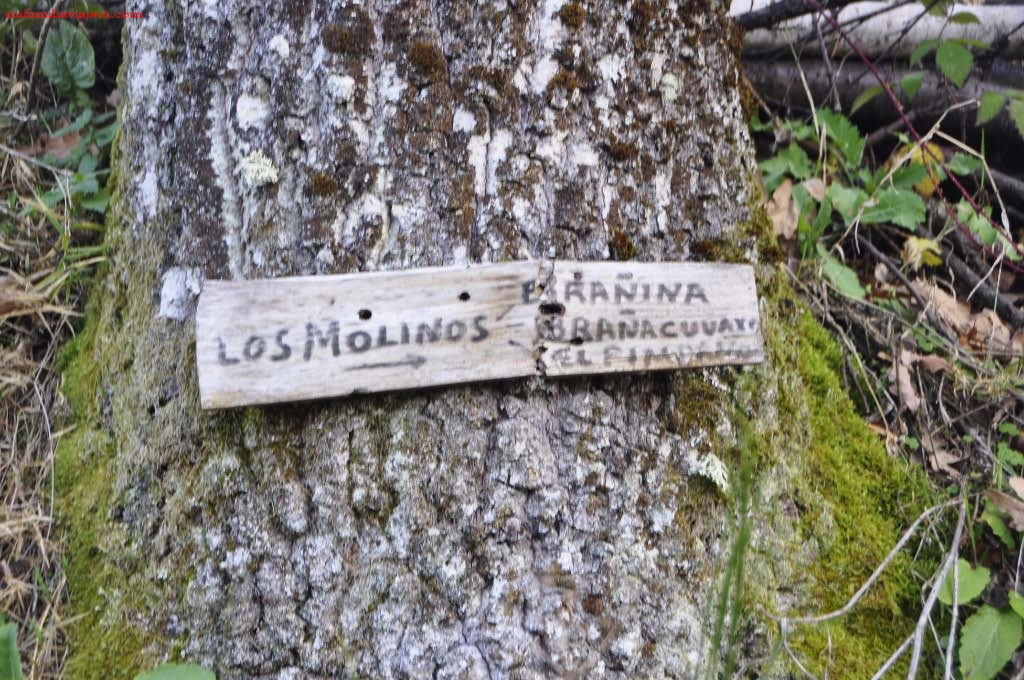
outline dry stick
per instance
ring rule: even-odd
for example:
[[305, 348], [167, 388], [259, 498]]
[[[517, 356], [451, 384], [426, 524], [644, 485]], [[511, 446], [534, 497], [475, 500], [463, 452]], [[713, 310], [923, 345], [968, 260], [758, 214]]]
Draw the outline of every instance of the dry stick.
[[[827, 13], [822, 14], [830, 22], [836, 31], [857, 55], [874, 76], [889, 100], [893, 105], [904, 124], [919, 145], [923, 142], [923, 138], [908, 118], [902, 105], [883, 76], [857, 43], [851, 39], [834, 18]], [[940, 167], [946, 172], [948, 178], [961, 193], [962, 197], [967, 201], [977, 214], [985, 216], [988, 222], [1002, 234], [1002, 227], [984, 212], [956, 176], [951, 172], [943, 158], [937, 158], [935, 153], [925, 145], [921, 145], [924, 152]], [[950, 211], [958, 228], [967, 235], [986, 252], [991, 252], [990, 248], [981, 243], [965, 224]], [[949, 202], [945, 197], [941, 187], [937, 186], [936, 193], [949, 212]], [[1019, 273], [1024, 273], [1024, 268], [1007, 262], [1010, 268]], [[822, 7], [818, 0], [805, 0], [818, 8]], [[1014, 244], [1016, 251], [1020, 254], [1021, 248]], [[1013, 243], [1011, 234], [1009, 243]]]
[[[759, 9], [735, 16], [734, 21], [747, 31], [761, 28], [766, 28], [786, 20], [812, 13], [814, 11], [805, 0], [782, 0]], [[838, 8], [859, 0], [834, 0], [827, 5], [831, 9]]]
[[[956, 633], [958, 618], [959, 580], [959, 560], [957, 559], [953, 565], [953, 596], [952, 615], [945, 658], [944, 676], [944, 680], [951, 680], [952, 676], [952, 651], [955, 647]], [[953, 549], [958, 552], [958, 545], [954, 544]]]
[[[1010, 323], [1014, 330], [1018, 330], [1024, 326], [1024, 311], [1020, 310], [994, 287], [987, 283], [986, 278], [981, 277], [965, 262], [953, 252], [949, 252], [946, 260], [956, 277], [960, 278], [973, 289], [973, 296], [977, 298], [982, 305], [994, 308], [1001, 317]], [[930, 238], [931, 233], [927, 232]]]
[[913, 296], [923, 311], [927, 312], [928, 306], [924, 298], [920, 295], [906, 276], [889, 258], [880, 251], [865, 237], [858, 233], [856, 237], [858, 243], [866, 249], [878, 260], [884, 264], [894, 274]]
[[955, 502], [960, 504], [960, 510], [951, 548], [926, 601], [918, 620], [914, 635], [914, 643], [908, 675], [908, 680], [914, 680], [916, 677], [921, 655], [924, 632], [930, 618], [930, 614], [938, 597], [940, 588], [953, 564], [955, 563], [966, 518], [966, 500], [962, 489], [960, 498]]
[[893, 653], [889, 658], [872, 677], [872, 680], [880, 680], [892, 667], [898, 660], [910, 645], [913, 639], [913, 633], [904, 640], [904, 641]]
[[866, 593], [910, 539], [924, 520], [936, 512], [960, 503], [959, 498], [928, 508], [912, 523], [882, 562], [843, 607], [822, 615], [799, 617], [776, 617], [769, 613], [769, 617], [774, 618], [780, 622], [780, 626], [784, 631], [788, 629], [788, 624], [810, 624], [821, 623], [838, 618], [848, 613]]
[[828, 54], [821, 28], [821, 23], [816, 20], [815, 27], [817, 34], [819, 46], [823, 62], [825, 64], [829, 77], [829, 89], [832, 100], [833, 106], [836, 110], [841, 112], [842, 108], [838, 92], [836, 88], [836, 77], [834, 69]]

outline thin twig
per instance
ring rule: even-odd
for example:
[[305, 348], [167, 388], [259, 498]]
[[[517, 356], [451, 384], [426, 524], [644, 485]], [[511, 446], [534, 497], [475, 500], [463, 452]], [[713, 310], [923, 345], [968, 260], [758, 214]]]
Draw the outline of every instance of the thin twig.
[[866, 593], [908, 542], [922, 522], [936, 512], [955, 505], [961, 501], [957, 499], [933, 506], [923, 511], [904, 533], [889, 553], [865, 582], [843, 607], [826, 614], [800, 617], [776, 617], [768, 612], [768, 616], [788, 624], [810, 624], [821, 623], [841, 617], [848, 613]]
[[950, 569], [955, 562], [957, 556], [966, 518], [966, 505], [965, 492], [962, 487], [960, 498], [953, 502], [960, 504], [960, 511], [950, 550], [934, 583], [920, 615], [914, 633], [914, 643], [907, 678], [912, 680], [916, 678], [921, 656], [924, 632], [941, 587]]

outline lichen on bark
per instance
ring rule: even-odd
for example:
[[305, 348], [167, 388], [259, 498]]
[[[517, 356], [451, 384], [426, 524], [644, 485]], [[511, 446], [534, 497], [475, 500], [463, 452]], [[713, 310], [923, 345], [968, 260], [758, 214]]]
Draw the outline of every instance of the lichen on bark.
[[[696, 455], [730, 450], [735, 409], [747, 408], [764, 449], [736, 454], [762, 457], [762, 502], [772, 504], [799, 491], [812, 454], [779, 434], [809, 414], [784, 402], [819, 379], [776, 350], [764, 369], [723, 369], [541, 382], [532, 380], [225, 412], [201, 412], [196, 387], [191, 293], [166, 284], [169, 270], [210, 278], [253, 278], [532, 258], [676, 260], [758, 257], [763, 231], [750, 230], [754, 164], [736, 87], [736, 68], [722, 6], [667, 2], [588, 2], [581, 26], [561, 3], [373, 2], [357, 6], [307, 1], [288, 6], [169, 1], [144, 3], [145, 19], [126, 25], [123, 107], [107, 239], [111, 260], [94, 287], [85, 331], [69, 355], [65, 381], [77, 428], [57, 456], [61, 506], [72, 540], [71, 593], [84, 618], [73, 628], [73, 677], [131, 677], [140, 665], [177, 655], [215, 668], [219, 678], [652, 676], [689, 677], [701, 667], [730, 503], [692, 468]], [[793, 580], [823, 553], [801, 543], [827, 529], [831, 496], [814, 495], [815, 521], [776, 511], [760, 527], [756, 549], [788, 558], [755, 589], [760, 605], [807, 606], [814, 584]], [[257, 150], [269, 157], [279, 181], [268, 185], [246, 182], [240, 162]], [[744, 653], [754, 659], [770, 642], [771, 630], [755, 616]], [[780, 332], [777, 300], [768, 298], [764, 322]], [[572, 73], [571, 86], [548, 87], [559, 73]], [[692, 95], [673, 99], [671, 81]]]

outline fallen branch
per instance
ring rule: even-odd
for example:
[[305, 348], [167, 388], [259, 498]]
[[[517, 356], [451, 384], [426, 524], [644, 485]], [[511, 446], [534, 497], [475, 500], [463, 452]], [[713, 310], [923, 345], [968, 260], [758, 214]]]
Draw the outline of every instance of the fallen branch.
[[[979, 18], [979, 23], [952, 23], [944, 16], [920, 15], [921, 9], [919, 4], [896, 6], [882, 2], [857, 2], [843, 5], [835, 11], [835, 20], [842, 25], [851, 24], [871, 13], [877, 15], [843, 29], [869, 55], [907, 56], [923, 41], [936, 37], [974, 40], [990, 44], [1000, 44], [1003, 56], [1021, 56], [1024, 52], [1024, 32], [1018, 30], [1022, 19], [1020, 6], [1010, 5], [954, 5], [948, 9], [950, 15], [967, 12]], [[817, 18], [812, 14], [804, 14], [770, 28], [758, 28], [747, 33], [744, 43], [744, 51], [773, 50], [801, 42], [807, 35], [814, 35]], [[761, 16], [756, 12], [769, 12], [772, 5], [763, 6], [764, 2], [754, 2], [755, 11], [742, 12], [748, 4], [742, 0], [733, 3], [732, 12], [741, 11], [741, 16]], [[849, 55], [853, 51], [841, 40], [835, 40], [833, 55]], [[831, 10], [836, 3], [820, 3]], [[814, 8], [814, 3], [801, 0], [809, 7]], [[911, 23], [915, 23], [908, 32], [903, 29]]]
[[[807, 107], [807, 100], [801, 85], [801, 71], [814, 101], [826, 101], [830, 92], [830, 71], [820, 59], [803, 59], [798, 66], [789, 60], [767, 61], [747, 58], [743, 63], [747, 77], [762, 98], [775, 106], [803, 109]], [[979, 99], [985, 91], [1006, 89], [1001, 79], [970, 78], [961, 90], [952, 89], [940, 75], [928, 71], [923, 73], [923, 79], [920, 89], [912, 100], [896, 86], [905, 75], [919, 72], [889, 64], [880, 64], [876, 67], [887, 82], [892, 85], [905, 109], [913, 108], [916, 123], [929, 127], [948, 108], [969, 99]], [[858, 62], [848, 61], [834, 70], [835, 84], [843, 111], [849, 111], [857, 97], [873, 84], [874, 78], [867, 66]], [[982, 127], [990, 138], [997, 137], [1020, 146], [1020, 135], [1007, 111], [1005, 110]], [[875, 120], [890, 120], [895, 112], [891, 102], [881, 94], [860, 108], [858, 115]], [[975, 109], [967, 108], [950, 114], [950, 120], [959, 125], [974, 126]], [[993, 69], [1004, 60], [998, 59], [993, 62]]]

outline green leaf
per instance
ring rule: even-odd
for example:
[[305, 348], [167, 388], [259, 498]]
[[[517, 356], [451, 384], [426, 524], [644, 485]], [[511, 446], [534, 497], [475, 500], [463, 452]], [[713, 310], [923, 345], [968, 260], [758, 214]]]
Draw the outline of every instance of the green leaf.
[[82, 199], [80, 203], [81, 208], [94, 211], [104, 215], [110, 200], [110, 196], [105, 187], [90, 196]]
[[[968, 603], [980, 595], [988, 584], [990, 579], [990, 569], [980, 566], [973, 569], [966, 560], [961, 558], [957, 560], [958, 580], [958, 604]], [[953, 571], [951, 567], [945, 580], [940, 587], [938, 595], [939, 601], [948, 606], [953, 606]]]
[[1000, 514], [992, 508], [986, 500], [986, 506], [981, 516], [981, 518], [990, 528], [995, 536], [996, 536], [1011, 550], [1016, 550], [1016, 543], [1014, 538], [1008, 527]]
[[862, 214], [862, 222], [866, 224], [889, 223], [896, 224], [912, 231], [925, 220], [926, 208], [923, 200], [915, 192], [906, 189], [890, 188], [878, 192], [866, 206]]
[[891, 178], [892, 185], [897, 188], [905, 189], [909, 189], [925, 179], [928, 175], [927, 171], [923, 163], [917, 162], [911, 162], [895, 170]]
[[1021, 431], [1016, 425], [1010, 422], [1003, 422], [998, 426], [997, 431], [1001, 434], [1013, 437], [1020, 435]]
[[864, 299], [867, 291], [861, 286], [857, 273], [842, 263], [828, 252], [822, 244], [817, 243], [817, 252], [824, 262], [822, 272], [825, 276], [841, 294], [856, 299]]
[[850, 111], [851, 115], [884, 91], [883, 87], [880, 85], [875, 85], [862, 92], [852, 103]]
[[4, 680], [23, 680], [23, 676], [19, 651], [17, 645], [17, 628], [15, 623], [6, 623], [0, 626], [0, 677]]
[[1009, 591], [1009, 604], [1012, 610], [1019, 616], [1024, 618], [1024, 596], [1021, 595], [1013, 591]]
[[925, 0], [923, 3], [928, 13], [933, 16], [944, 17], [950, 7], [954, 4], [955, 0]]
[[943, 75], [959, 88], [963, 86], [973, 66], [973, 54], [958, 42], [947, 40], [940, 44], [936, 52], [936, 63]]
[[1001, 611], [985, 604], [965, 622], [962, 631], [959, 652], [961, 671], [964, 680], [990, 680], [995, 677], [1012, 656], [1022, 639], [1022, 619], [1010, 610]]
[[865, 145], [865, 139], [860, 134], [858, 129], [844, 116], [829, 109], [820, 109], [817, 113], [817, 121], [826, 128], [827, 135], [840, 150], [849, 166], [859, 166]]
[[1010, 101], [1009, 110], [1010, 115], [1016, 126], [1019, 134], [1024, 138], [1024, 101], [1016, 98]]
[[904, 76], [900, 81], [900, 86], [902, 90], [906, 95], [908, 100], [913, 100], [923, 84], [924, 72], [916, 72]]
[[947, 163], [947, 167], [954, 173], [958, 175], [970, 175], [975, 173], [982, 167], [982, 163], [980, 159], [974, 156], [958, 152]]
[[191, 664], [163, 664], [155, 669], [137, 675], [135, 680], [217, 680], [214, 673], [199, 666]]
[[1005, 465], [1017, 468], [1024, 468], [1024, 454], [1012, 448], [1004, 442], [998, 442], [996, 449], [996, 458]]
[[58, 30], [49, 32], [43, 52], [41, 63], [43, 73], [63, 95], [78, 89], [83, 90], [91, 88], [95, 81], [95, 65], [93, 48], [84, 32], [72, 21], [60, 21]]
[[922, 41], [912, 52], [909, 59], [910, 66], [914, 66], [918, 63], [938, 45], [939, 40], [935, 38]]
[[964, 25], [973, 24], [978, 24], [981, 22], [975, 14], [965, 11], [954, 13], [949, 19], [949, 21], [954, 24]]
[[791, 143], [788, 147], [774, 157], [762, 162], [761, 167], [766, 188], [769, 193], [773, 192], [787, 175], [791, 176], [796, 179], [805, 179], [813, 173], [813, 167], [805, 151], [795, 143]]
[[87, 124], [93, 119], [93, 110], [87, 109], [80, 113], [73, 122], [57, 131], [51, 134], [51, 138], [59, 138], [67, 134], [80, 131]]
[[830, 185], [826, 191], [826, 196], [831, 202], [833, 207], [843, 218], [846, 224], [850, 224], [862, 205], [867, 199], [867, 194], [862, 190], [855, 188], [849, 188], [835, 182]]

